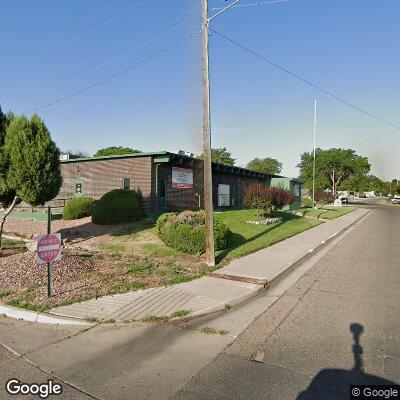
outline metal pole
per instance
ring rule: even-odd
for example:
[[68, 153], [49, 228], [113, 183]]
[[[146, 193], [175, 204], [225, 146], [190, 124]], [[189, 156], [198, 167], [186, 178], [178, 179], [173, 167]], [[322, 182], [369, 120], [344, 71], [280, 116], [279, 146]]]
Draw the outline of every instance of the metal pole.
[[[47, 289], [47, 293], [48, 297], [51, 297], [51, 263], [49, 262], [47, 262], [47, 284], [48, 282]], [[51, 232], [51, 206], [48, 206], [48, 215], [47, 234], [49, 235]]]
[[206, 263], [210, 266], [215, 266], [214, 244], [213, 223], [212, 183], [211, 145], [210, 111], [210, 95], [209, 72], [208, 36], [208, 0], [202, 0], [202, 71], [203, 93], [203, 145], [204, 163], [204, 198], [206, 230]]
[[313, 136], [313, 174], [312, 193], [313, 207], [315, 207], [315, 183], [316, 163], [316, 138], [317, 118], [317, 101], [315, 98], [314, 105], [314, 115]]

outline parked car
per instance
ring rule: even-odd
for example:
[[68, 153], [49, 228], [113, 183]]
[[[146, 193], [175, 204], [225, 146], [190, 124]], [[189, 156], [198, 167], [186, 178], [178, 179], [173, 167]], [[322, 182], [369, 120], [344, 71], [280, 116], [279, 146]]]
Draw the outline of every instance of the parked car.
[[395, 204], [400, 204], [400, 195], [394, 195], [391, 201]]
[[343, 204], [348, 204], [348, 197], [346, 196], [342, 196], [344, 195], [338, 197], [342, 203]]

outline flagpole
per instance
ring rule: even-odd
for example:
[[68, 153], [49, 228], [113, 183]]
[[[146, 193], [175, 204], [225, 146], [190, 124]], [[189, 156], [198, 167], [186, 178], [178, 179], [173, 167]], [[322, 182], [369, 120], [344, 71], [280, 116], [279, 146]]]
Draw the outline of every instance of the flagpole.
[[312, 193], [313, 207], [315, 207], [315, 183], [316, 163], [316, 138], [317, 118], [317, 101], [315, 98], [314, 103], [314, 115], [313, 136], [313, 174]]

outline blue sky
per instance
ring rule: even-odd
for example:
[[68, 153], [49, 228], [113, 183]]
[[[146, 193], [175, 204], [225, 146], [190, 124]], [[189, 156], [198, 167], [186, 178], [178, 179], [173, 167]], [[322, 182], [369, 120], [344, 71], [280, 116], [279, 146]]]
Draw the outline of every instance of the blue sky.
[[[139, 62], [199, 30], [200, 18], [196, 14], [199, 0], [77, 0], [64, 1], [44, 0], [0, 0], [2, 15], [0, 30], [0, 104], [3, 109], [23, 113], [76, 91]], [[211, 27], [278, 63], [359, 106], [396, 124], [400, 125], [400, 40], [400, 2], [396, 0], [289, 0], [267, 5], [235, 8], [212, 21]], [[323, 148], [336, 147], [353, 148], [370, 158], [374, 173], [386, 179], [400, 176], [400, 131], [367, 117], [285, 74], [214, 35], [210, 39], [210, 68], [212, 91], [212, 147], [227, 147], [241, 166], [254, 157], [272, 156], [282, 161], [286, 175], [297, 175], [296, 165], [301, 153], [312, 148], [313, 100], [318, 99], [318, 145]], [[39, 111], [61, 149], [81, 150], [93, 153], [99, 148], [111, 145], [131, 146], [146, 151], [185, 149], [201, 153], [201, 121], [200, 36], [195, 36], [162, 55], [90, 90]], [[210, 9], [227, 5], [224, 0], [210, 0]], [[253, 3], [257, 0], [241, 0], [242, 4]]]

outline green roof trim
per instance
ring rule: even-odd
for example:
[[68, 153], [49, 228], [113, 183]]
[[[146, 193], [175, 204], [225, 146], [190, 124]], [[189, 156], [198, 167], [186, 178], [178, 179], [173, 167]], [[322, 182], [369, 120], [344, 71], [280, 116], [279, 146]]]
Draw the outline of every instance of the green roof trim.
[[127, 154], [107, 156], [93, 157], [80, 158], [76, 158], [65, 160], [60, 160], [60, 163], [65, 164], [63, 163], [83, 162], [87, 162], [103, 160], [118, 159], [130, 158], [139, 157], [160, 156], [165, 156], [170, 154], [166, 152], [142, 152], [144, 153], [139, 153]]

